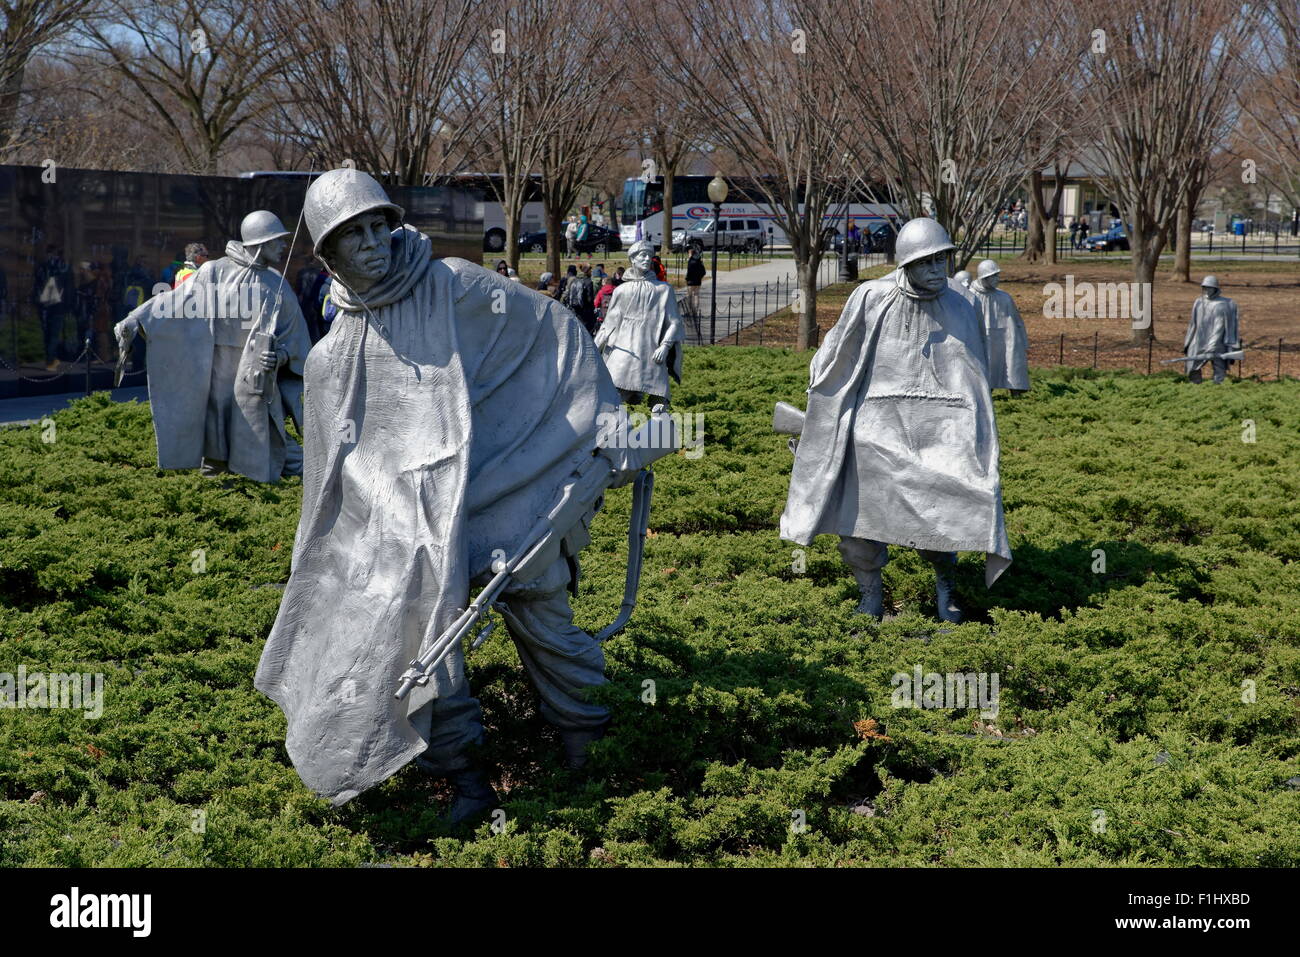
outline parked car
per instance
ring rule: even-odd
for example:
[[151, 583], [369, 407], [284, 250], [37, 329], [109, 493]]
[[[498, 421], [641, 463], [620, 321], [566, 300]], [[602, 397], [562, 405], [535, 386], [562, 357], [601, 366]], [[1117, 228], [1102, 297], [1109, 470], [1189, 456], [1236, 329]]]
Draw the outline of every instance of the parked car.
[[[887, 252], [895, 234], [893, 229], [886, 223], [879, 223], [868, 231], [860, 232], [857, 251], [863, 253], [883, 253]], [[837, 230], [833, 230], [825, 241], [824, 248], [839, 253], [843, 252], [844, 239], [842, 234]]]
[[[585, 253], [602, 253], [622, 250], [622, 245], [617, 231], [595, 225], [589, 224], [587, 239], [576, 242], [578, 251]], [[519, 241], [519, 248], [525, 252], [545, 252], [547, 248], [547, 234], [544, 229], [521, 234]], [[567, 246], [563, 248], [567, 251]]]
[[767, 238], [759, 220], [742, 218], [720, 220], [716, 238], [713, 229], [712, 218], [698, 221], [685, 229], [675, 229], [672, 234], [671, 248], [675, 251], [712, 249], [716, 243], [719, 249], [748, 250], [756, 253], [764, 247]]
[[1102, 233], [1089, 236], [1083, 240], [1083, 248], [1088, 251], [1102, 251], [1121, 250], [1126, 251], [1130, 249], [1129, 239], [1122, 224], [1116, 224], [1106, 231]]

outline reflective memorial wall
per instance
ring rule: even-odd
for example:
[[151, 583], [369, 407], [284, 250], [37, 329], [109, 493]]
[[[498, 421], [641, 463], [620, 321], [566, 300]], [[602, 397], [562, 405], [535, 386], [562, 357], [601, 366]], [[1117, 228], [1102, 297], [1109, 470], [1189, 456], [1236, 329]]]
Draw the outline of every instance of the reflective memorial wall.
[[[227, 239], [237, 239], [241, 218], [254, 209], [271, 209], [293, 232], [310, 178], [306, 176], [207, 177], [0, 165], [0, 398], [85, 390], [88, 366], [91, 389], [110, 388], [117, 356], [111, 327], [165, 282], [169, 287], [190, 242], [203, 243], [212, 259], [222, 256]], [[483, 229], [481, 207], [472, 191], [449, 186], [388, 188], [393, 200], [406, 209], [406, 221], [431, 237], [438, 257], [456, 256], [481, 263]], [[304, 226], [281, 267], [287, 292], [319, 317], [320, 263], [312, 258], [310, 239]], [[144, 385], [148, 349], [135, 350], [122, 385]], [[325, 327], [307, 316], [316, 336]]]

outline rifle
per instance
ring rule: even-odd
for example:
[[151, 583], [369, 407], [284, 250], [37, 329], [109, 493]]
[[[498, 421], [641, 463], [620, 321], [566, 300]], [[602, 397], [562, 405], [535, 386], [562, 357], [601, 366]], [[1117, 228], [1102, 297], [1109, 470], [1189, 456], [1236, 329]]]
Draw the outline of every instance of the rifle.
[[[639, 465], [646, 472], [650, 463], [676, 449], [680, 443], [672, 420], [658, 407], [643, 428], [630, 435], [624, 433], [626, 448], [597, 448], [574, 472], [564, 486], [555, 505], [530, 531], [516, 553], [494, 570], [494, 576], [464, 611], [416, 658], [412, 660], [400, 679], [395, 698], [403, 700], [416, 685], [425, 686], [438, 666], [460, 643], [498, 599], [511, 581], [529, 581], [540, 576], [559, 556], [562, 540], [602, 493], [614, 483], [618, 476]], [[629, 554], [629, 585], [634, 562], [639, 578], [640, 555]], [[472, 651], [483, 642], [491, 631], [489, 626], [471, 644]], [[621, 613], [615, 624], [620, 628], [632, 611], [625, 596], [626, 616]], [[601, 633], [601, 640], [613, 633], [612, 627]], [[647, 518], [649, 501], [647, 496], [642, 511]], [[657, 443], [655, 433], [658, 429], [660, 438]], [[661, 439], [666, 429], [667, 441]]]
[[1227, 361], [1236, 361], [1242, 359], [1244, 354], [1244, 348], [1219, 354], [1220, 353], [1208, 353], [1192, 356], [1184, 356], [1172, 359], [1162, 360], [1160, 364], [1171, 364], [1185, 362], [1202, 362], [1218, 358]]
[[775, 406], [773, 418], [773, 430], [779, 434], [786, 434], [792, 436], [789, 442], [790, 451], [794, 453], [803, 430], [806, 414], [787, 402], [778, 401]]

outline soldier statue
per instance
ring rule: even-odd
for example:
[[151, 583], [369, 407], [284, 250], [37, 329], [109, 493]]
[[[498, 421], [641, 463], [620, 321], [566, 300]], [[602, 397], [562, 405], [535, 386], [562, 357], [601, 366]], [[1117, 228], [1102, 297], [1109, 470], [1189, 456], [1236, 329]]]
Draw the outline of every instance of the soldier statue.
[[[541, 716], [559, 730], [569, 764], [579, 767], [611, 716], [588, 692], [605, 682], [602, 645], [574, 624], [568, 593], [577, 586], [579, 553], [605, 488], [630, 481], [650, 459], [671, 452], [675, 435], [661, 448], [636, 452], [637, 442], [596, 442], [604, 424], [620, 412], [619, 396], [588, 334], [572, 313], [547, 297], [463, 259], [434, 259], [431, 240], [407, 224], [378, 181], [360, 171], [336, 168], [309, 185], [303, 215], [317, 255], [331, 274], [336, 319], [306, 361], [304, 491], [290, 577], [254, 681], [287, 715], [287, 751], [305, 785], [337, 806], [381, 782], [413, 760], [453, 785], [453, 823], [490, 811], [498, 797], [472, 752], [484, 733], [480, 706], [467, 685], [461, 640], [489, 609], [501, 616], [539, 699]], [[471, 603], [470, 589], [485, 588]]]
[[275, 482], [283, 475], [301, 475], [302, 449], [286, 429], [286, 414], [301, 430], [302, 374], [311, 342], [296, 296], [275, 266], [284, 256], [288, 232], [273, 213], [260, 209], [243, 218], [239, 240], [228, 241], [224, 257], [204, 262], [185, 282], [160, 293], [134, 310], [114, 328], [119, 347], [119, 372], [125, 363], [133, 337], [139, 333], [148, 343], [148, 385], [156, 436], [159, 469], [199, 468], [210, 477], [231, 471], [261, 482]]
[[1030, 389], [1028, 366], [1028, 341], [1025, 326], [1012, 297], [997, 287], [1001, 268], [994, 260], [983, 260], [977, 268], [977, 276], [970, 288], [970, 298], [981, 318], [981, 331], [987, 354], [989, 384], [992, 389], [1009, 389], [1014, 397], [1023, 394]]
[[640, 239], [628, 251], [630, 266], [624, 273], [623, 282], [614, 289], [606, 315], [595, 337], [595, 342], [623, 399], [634, 406], [645, 396], [650, 406], [667, 405], [669, 397], [669, 375], [680, 384], [684, 327], [679, 313], [673, 286], [657, 279], [652, 263], [654, 248], [650, 242]]
[[795, 427], [782, 427], [781, 419], [800, 419], [797, 409], [779, 403], [777, 429], [799, 433], [786, 507], [780, 521], [781, 538], [806, 545], [818, 534], [838, 534], [840, 552], [857, 580], [862, 598], [857, 610], [880, 620], [883, 615], [882, 569], [888, 561], [888, 543], [914, 548], [935, 567], [938, 614], [943, 621], [961, 621], [955, 586], [956, 551], [966, 550], [986, 552], [985, 582], [990, 586], [1011, 562], [1001, 500], [998, 439], [978, 315], [967, 299], [948, 284], [948, 260], [953, 244], [946, 230], [932, 218], [912, 218], [897, 234], [897, 270], [882, 278], [864, 283], [855, 290], [812, 361], [806, 413]]
[[[1221, 295], [1218, 278], [1208, 274], [1201, 282], [1202, 295], [1195, 300], [1184, 341], [1185, 371], [1189, 381], [1199, 383], [1203, 381], [1202, 368], [1207, 359], [1211, 364], [1214, 384], [1222, 383], [1226, 377], [1229, 363], [1239, 360], [1242, 347], [1238, 324], [1238, 311], [1235, 301]], [[1239, 353], [1234, 358], [1230, 353]]]

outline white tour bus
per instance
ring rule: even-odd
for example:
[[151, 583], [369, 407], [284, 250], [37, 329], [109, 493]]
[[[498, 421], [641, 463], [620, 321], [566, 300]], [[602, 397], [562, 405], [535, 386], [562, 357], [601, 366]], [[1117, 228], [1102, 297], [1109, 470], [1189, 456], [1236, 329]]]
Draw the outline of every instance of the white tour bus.
[[[789, 244], [784, 231], [765, 205], [746, 193], [743, 182], [728, 178], [729, 198], [722, 206], [719, 220], [720, 248], [730, 245], [751, 249], [765, 245], [783, 246]], [[663, 178], [648, 182], [636, 177], [625, 180], [620, 211], [620, 239], [625, 249], [639, 237], [648, 239], [657, 245], [664, 245]], [[707, 195], [707, 184], [713, 179], [711, 175], [677, 175], [673, 182], [672, 229], [689, 239], [692, 228], [709, 232], [713, 214], [713, 206]], [[848, 218], [864, 233], [890, 220], [900, 225], [904, 218], [893, 205], [854, 201], [849, 204]], [[845, 210], [842, 203], [832, 203], [824, 219], [830, 235], [838, 235], [844, 228]], [[738, 243], [729, 243], [725, 231], [736, 232]], [[713, 245], [710, 231], [703, 244], [709, 247]], [[753, 242], [756, 235], [762, 236], [758, 243]]]

